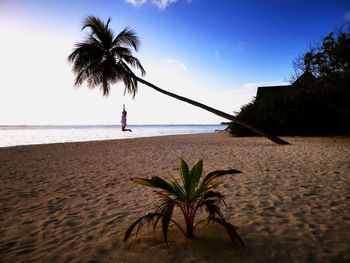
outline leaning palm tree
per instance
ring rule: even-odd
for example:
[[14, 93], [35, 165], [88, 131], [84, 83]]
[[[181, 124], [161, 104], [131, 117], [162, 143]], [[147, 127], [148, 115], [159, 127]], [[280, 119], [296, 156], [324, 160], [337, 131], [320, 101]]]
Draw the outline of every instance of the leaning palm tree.
[[134, 97], [138, 90], [138, 82], [148, 86], [159, 92], [203, 109], [234, 122], [255, 132], [269, 139], [278, 144], [287, 144], [289, 143], [260, 129], [251, 124], [239, 119], [234, 116], [208, 106], [198, 102], [169, 92], [158, 87], [135, 75], [131, 68], [139, 69], [143, 77], [145, 75], [145, 71], [140, 62], [137, 58], [133, 56], [133, 50], [137, 51], [140, 43], [139, 38], [132, 29], [126, 28], [116, 36], [109, 27], [110, 19], [105, 23], [97, 17], [89, 16], [85, 19], [82, 29], [89, 28], [90, 32], [82, 42], [76, 43], [74, 50], [68, 57], [68, 62], [73, 65], [72, 69], [75, 75], [75, 86], [79, 86], [86, 81], [89, 88], [94, 88], [99, 87], [102, 91], [104, 96], [108, 96], [111, 85], [120, 82], [124, 83], [125, 88], [124, 93], [129, 93]]

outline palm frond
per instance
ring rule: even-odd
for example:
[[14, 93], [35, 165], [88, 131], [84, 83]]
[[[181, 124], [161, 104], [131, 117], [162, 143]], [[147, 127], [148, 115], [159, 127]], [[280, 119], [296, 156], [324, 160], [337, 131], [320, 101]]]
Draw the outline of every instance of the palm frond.
[[189, 168], [186, 162], [182, 159], [180, 159], [180, 166], [181, 176], [183, 184], [183, 187], [186, 193], [188, 193], [190, 181], [190, 175]]
[[219, 204], [224, 203], [225, 206], [227, 206], [225, 200], [224, 195], [219, 192], [210, 191], [206, 191], [198, 203], [199, 206], [201, 206], [201, 204], [207, 200], [216, 200]]
[[154, 230], [161, 216], [166, 215], [164, 214], [168, 214], [169, 220], [170, 221], [176, 225], [182, 233], [186, 236], [186, 234], [184, 230], [182, 228], [175, 220], [171, 219], [172, 214], [172, 212], [170, 216], [170, 211], [167, 211], [167, 209], [170, 209], [169, 204], [172, 205], [173, 203], [173, 207], [174, 209], [175, 205], [181, 205], [177, 200], [173, 200], [163, 193], [159, 192], [156, 192], [156, 194], [158, 194], [164, 198], [165, 198], [166, 201], [164, 202], [157, 208], [156, 213], [159, 213], [160, 217], [155, 219], [154, 224]]
[[167, 205], [167, 201], [170, 199], [168, 198], [165, 199], [166, 201], [161, 204], [156, 210], [155, 213], [159, 214], [160, 215], [156, 218], [155, 219], [153, 223], [153, 230], [154, 232], [159, 221], [163, 214], [164, 207]]
[[185, 201], [187, 198], [186, 192], [185, 191], [174, 178], [170, 183], [171, 183], [173, 188], [176, 193], [177, 200], [178, 199], [182, 201]]
[[134, 229], [136, 228], [136, 232], [135, 235], [137, 236], [138, 233], [145, 224], [150, 225], [152, 222], [153, 228], [154, 231], [160, 219], [162, 219], [162, 227], [165, 244], [168, 240], [168, 233], [169, 223], [172, 222], [184, 233], [185, 233], [178, 223], [175, 221], [171, 219], [175, 203], [176, 202], [170, 199], [161, 204], [156, 210], [154, 213], [149, 213], [146, 215], [141, 217], [131, 224], [127, 230], [124, 236], [124, 242], [126, 242], [131, 235]]
[[83, 31], [86, 27], [91, 29], [91, 37], [96, 36], [97, 40], [101, 42], [105, 49], [106, 48], [111, 48], [113, 43], [113, 38], [114, 34], [110, 28], [109, 29], [109, 24], [111, 20], [111, 18], [109, 18], [106, 24], [99, 18], [94, 16], [89, 16], [85, 18], [82, 29]]
[[208, 190], [206, 185], [201, 185], [201, 186], [195, 189], [191, 194], [188, 199], [189, 202], [193, 202], [201, 198], [202, 195], [206, 193], [207, 189]]
[[129, 67], [124, 61], [120, 60], [118, 64], [119, 74], [118, 74], [120, 81], [121, 79], [124, 83], [125, 88], [124, 91], [124, 96], [126, 92], [132, 95], [133, 99], [134, 98], [138, 90], [138, 83], [135, 75]]
[[171, 219], [175, 203], [174, 201], [167, 201], [165, 206], [164, 207], [162, 211], [162, 227], [164, 239], [167, 244], [167, 236], [169, 224]]
[[244, 248], [245, 246], [244, 242], [243, 241], [237, 232], [237, 227], [229, 223], [222, 218], [217, 218], [213, 217], [215, 218], [210, 218], [210, 220], [215, 222], [223, 226], [228, 234], [231, 240], [231, 241], [236, 248], [240, 247], [240, 246]]
[[191, 194], [194, 191], [197, 186], [199, 181], [202, 174], [203, 166], [203, 160], [200, 160], [196, 162], [196, 163], [192, 168], [190, 174], [190, 179], [189, 192], [187, 193]]
[[217, 215], [221, 218], [223, 218], [223, 215], [220, 208], [220, 201], [212, 199], [206, 199], [205, 201], [204, 199], [202, 206], [204, 206], [209, 214], [208, 218], [210, 219], [215, 217]]
[[139, 231], [146, 223], [149, 224], [154, 221], [155, 216], [156, 217], [158, 217], [161, 215], [158, 213], [149, 213], [146, 215], [141, 217], [131, 224], [127, 230], [124, 236], [124, 242], [126, 242], [130, 236], [133, 230], [137, 227], [136, 235], [137, 235]]
[[[100, 64], [101, 63], [91, 63], [79, 70], [77, 70], [75, 82], [74, 86], [79, 86], [85, 81], [89, 82], [88, 83], [88, 87], [91, 88], [95, 88], [99, 83], [98, 81], [99, 77], [99, 73], [98, 75]], [[95, 84], [96, 82], [96, 86]]]
[[154, 195], [155, 194], [160, 197], [161, 200], [175, 200], [174, 197], [176, 198], [173, 194], [163, 191], [154, 191]]
[[91, 16], [88, 16], [84, 19], [82, 29], [81, 28], [82, 32], [85, 28], [89, 27], [94, 31], [102, 31], [102, 27], [104, 26], [104, 22], [99, 18], [95, 16], [89, 15]]
[[212, 199], [216, 199], [221, 202], [224, 202], [225, 206], [226, 204], [224, 200], [224, 195], [222, 193], [218, 192], [211, 191], [207, 191], [203, 196], [202, 198], [203, 200]]
[[[202, 209], [204, 207], [209, 214], [209, 217], [214, 217], [216, 214], [220, 217], [222, 217], [221, 209], [220, 208], [222, 202], [225, 206], [227, 206], [223, 196], [220, 192], [208, 191], [203, 191], [203, 195], [201, 196], [194, 209], [195, 214], [198, 209]], [[199, 197], [194, 196], [194, 200], [198, 200]], [[200, 190], [199, 188], [197, 191]]]
[[153, 176], [151, 179], [136, 177], [132, 178], [131, 180], [135, 183], [155, 188], [159, 188], [169, 193], [176, 195], [176, 191], [174, 191], [174, 190], [171, 184], [170, 184], [161, 178], [157, 176]]
[[79, 72], [79, 70], [83, 68], [92, 63], [101, 62], [103, 58], [103, 51], [96, 44], [89, 42], [82, 42], [80, 43], [76, 43], [75, 48], [74, 48], [72, 53], [69, 55], [67, 59], [69, 63], [73, 63], [74, 68], [73, 69], [74, 73]]
[[127, 46], [125, 47], [131, 46], [133, 47], [135, 51], [137, 51], [140, 44], [139, 38], [138, 37], [134, 31], [128, 27], [127, 27], [117, 35], [113, 41], [113, 46]]
[[155, 188], [158, 186], [156, 186], [152, 183], [151, 179], [138, 177], [133, 177], [135, 178], [131, 178], [130, 180], [135, 183], [142, 185], [151, 187]]
[[132, 54], [133, 54], [131, 49], [127, 47], [115, 46], [111, 49], [111, 54], [114, 56], [120, 58], [118, 59], [122, 59], [123, 56], [132, 56]]
[[209, 184], [215, 180], [217, 178], [224, 175], [229, 174], [242, 173], [241, 171], [233, 169], [229, 169], [231, 170], [217, 170], [209, 173], [209, 174], [205, 176], [202, 182], [202, 186], [204, 184]]
[[119, 57], [125, 61], [125, 62], [129, 64], [133, 67], [140, 70], [141, 71], [141, 75], [144, 76], [146, 73], [145, 69], [143, 67], [140, 62], [137, 58], [130, 55], [122, 55]]

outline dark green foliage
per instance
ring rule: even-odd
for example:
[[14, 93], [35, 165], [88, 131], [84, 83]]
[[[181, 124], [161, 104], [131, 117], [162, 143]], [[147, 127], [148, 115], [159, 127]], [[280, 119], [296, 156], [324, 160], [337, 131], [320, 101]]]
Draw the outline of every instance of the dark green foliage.
[[350, 67], [350, 36], [349, 32], [345, 32], [341, 29], [338, 29], [324, 37], [321, 42], [314, 45], [303, 55], [297, 59], [293, 62], [296, 72], [297, 76], [307, 72], [318, 78], [326, 77], [335, 73], [342, 73], [346, 72], [349, 73]]
[[[284, 95], [278, 96], [268, 96], [259, 98], [241, 108], [238, 118], [251, 122], [258, 126], [270, 131], [275, 134], [282, 135], [325, 135], [346, 133], [345, 127], [341, 124], [340, 117], [333, 106], [325, 102], [320, 98], [301, 90], [289, 90]], [[256, 135], [250, 131], [231, 122], [230, 127], [231, 134], [238, 136]]]
[[[290, 86], [286, 88], [280, 88], [278, 92], [270, 92], [257, 97], [250, 103], [243, 106], [236, 117], [269, 131], [274, 134], [283, 135], [327, 135], [350, 134], [350, 35], [340, 30], [336, 32], [333, 32], [326, 36], [319, 45], [313, 47], [301, 57], [294, 62], [296, 73], [296, 81]], [[230, 123], [230, 133], [237, 136], [245, 136], [254, 135], [252, 132], [233, 123]]]
[[[162, 201], [161, 205], [156, 209], [154, 213], [150, 213], [138, 219], [130, 225], [125, 234], [124, 241], [126, 242], [135, 228], [137, 233], [147, 222], [148, 226], [151, 222], [154, 230], [161, 219], [164, 240], [167, 244], [167, 233], [170, 222], [174, 223], [187, 238], [194, 238], [193, 233], [196, 227], [200, 222], [195, 223], [195, 217], [198, 211], [205, 209], [208, 214], [208, 222], [212, 221], [223, 226], [229, 235], [232, 242], [236, 247], [240, 246], [244, 247], [244, 243], [237, 233], [237, 228], [225, 220], [220, 208], [221, 204], [226, 205], [223, 195], [219, 192], [212, 191], [216, 187], [216, 182], [222, 175], [240, 173], [242, 172], [233, 169], [229, 170], [219, 170], [209, 173], [200, 183], [203, 167], [203, 163], [201, 159], [190, 169], [185, 161], [182, 159], [180, 165], [182, 184], [181, 186], [174, 178], [169, 182], [155, 176], [150, 179], [144, 178], [132, 178], [132, 181], [138, 184], [158, 189], [155, 193], [159, 196]], [[185, 223], [185, 229], [172, 219], [173, 211], [175, 207], [179, 208], [183, 215]]]

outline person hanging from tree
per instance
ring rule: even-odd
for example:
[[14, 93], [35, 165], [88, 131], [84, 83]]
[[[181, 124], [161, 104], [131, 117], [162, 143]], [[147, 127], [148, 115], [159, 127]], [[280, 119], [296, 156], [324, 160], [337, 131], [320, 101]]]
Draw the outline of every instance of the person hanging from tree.
[[127, 111], [125, 109], [125, 104], [123, 104], [123, 109], [121, 119], [121, 127], [123, 132], [126, 131], [132, 132], [132, 130], [130, 129], [126, 129], [127, 123], [126, 119], [127, 113]]

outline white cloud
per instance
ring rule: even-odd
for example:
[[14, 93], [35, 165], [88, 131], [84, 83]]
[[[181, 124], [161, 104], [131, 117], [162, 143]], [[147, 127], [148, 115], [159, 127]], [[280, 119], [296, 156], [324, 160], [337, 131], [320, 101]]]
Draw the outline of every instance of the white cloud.
[[164, 9], [170, 5], [178, 1], [176, 0], [153, 0], [153, 3], [159, 7], [160, 9]]
[[189, 71], [187, 67], [184, 63], [179, 60], [168, 58], [164, 60], [166, 61], [165, 62], [169, 65], [174, 69], [177, 71], [181, 72], [185, 72]]
[[134, 6], [140, 6], [146, 3], [148, 1], [146, 0], [125, 0], [126, 2], [132, 4]]
[[344, 17], [344, 21], [345, 20], [349, 22], [350, 22], [350, 12], [347, 12]]
[[[163, 10], [172, 4], [178, 1], [179, 0], [152, 0], [152, 3], [158, 7], [159, 9]], [[148, 2], [148, 0], [124, 0], [128, 3], [134, 6], [139, 7]], [[193, 1], [189, 0], [188, 1], [188, 3], [191, 3]]]

